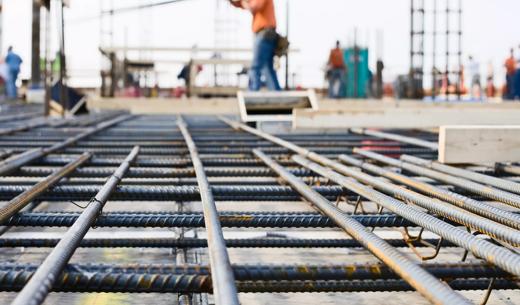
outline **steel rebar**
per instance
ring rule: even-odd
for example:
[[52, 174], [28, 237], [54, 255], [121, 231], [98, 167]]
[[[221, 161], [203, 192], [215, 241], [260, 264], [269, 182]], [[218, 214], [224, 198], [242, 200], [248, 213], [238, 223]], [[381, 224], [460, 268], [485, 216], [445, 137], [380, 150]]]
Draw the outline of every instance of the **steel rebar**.
[[0, 209], [0, 224], [5, 222], [29, 203], [49, 188], [53, 186], [57, 183], [64, 177], [68, 175], [91, 158], [92, 154], [87, 152], [79, 157], [74, 161], [65, 166], [56, 172], [53, 173], [43, 180], [39, 182], [26, 191], [12, 199]]
[[407, 155], [402, 155], [400, 159], [406, 162], [425, 167], [448, 174], [461, 177], [467, 179], [483, 184], [485, 184], [499, 188], [513, 193], [520, 194], [520, 183], [515, 182], [486, 175], [472, 171], [454, 167], [437, 162], [416, 157]]
[[359, 154], [365, 157], [376, 160], [380, 162], [401, 168], [405, 170], [440, 181], [447, 183], [472, 192], [491, 199], [505, 203], [517, 208], [520, 208], [520, 195], [518, 195], [511, 193], [462, 178], [453, 176], [436, 171], [399, 160], [387, 157], [370, 151], [354, 148], [354, 153]]
[[215, 203], [211, 187], [209, 183], [195, 143], [194, 143], [187, 126], [179, 115], [177, 124], [183, 136], [187, 146], [196, 175], [203, 209], [205, 225], [208, 238], [208, 248], [211, 270], [211, 275], [213, 286], [213, 292], [216, 305], [238, 305], [239, 303], [235, 281], [224, 238], [217, 209]]
[[[313, 167], [327, 172], [327, 176], [336, 182], [366, 198], [378, 203], [385, 208], [417, 224], [462, 247], [477, 256], [483, 258], [487, 261], [494, 264], [515, 275], [520, 275], [520, 256], [507, 249], [493, 244], [478, 238], [471, 234], [407, 205], [402, 202], [373, 190], [363, 185], [325, 168], [306, 160], [301, 160]], [[248, 126], [230, 120], [225, 118], [220, 119], [236, 129], [240, 129], [271, 141], [287, 148], [314, 161], [333, 168], [341, 164], [323, 156], [266, 133], [254, 129]]]
[[43, 302], [55, 283], [63, 269], [87, 232], [92, 225], [104, 206], [110, 195], [122, 178], [136, 157], [139, 151], [139, 147], [134, 147], [126, 159], [121, 165], [107, 181], [103, 187], [83, 211], [78, 219], [74, 224], [65, 234], [58, 244], [45, 259], [12, 303], [12, 305], [38, 305]]
[[471, 302], [457, 293], [423, 269], [407, 258], [398, 251], [376, 235], [370, 232], [362, 225], [344, 213], [296, 177], [285, 170], [285, 169], [259, 150], [254, 150], [254, 154], [259, 158], [312, 204], [329, 217], [348, 234], [359, 242], [374, 255], [388, 266], [395, 272], [405, 281], [413, 287], [426, 298], [435, 304], [471, 304]]
[[499, 208], [486, 203], [475, 200], [443, 188], [441, 188], [395, 172], [345, 155], [339, 155], [339, 160], [348, 164], [353, 165], [374, 174], [384, 177], [415, 189], [421, 192], [451, 203], [458, 207], [462, 208], [495, 221], [509, 226], [516, 229], [520, 229], [520, 215]]

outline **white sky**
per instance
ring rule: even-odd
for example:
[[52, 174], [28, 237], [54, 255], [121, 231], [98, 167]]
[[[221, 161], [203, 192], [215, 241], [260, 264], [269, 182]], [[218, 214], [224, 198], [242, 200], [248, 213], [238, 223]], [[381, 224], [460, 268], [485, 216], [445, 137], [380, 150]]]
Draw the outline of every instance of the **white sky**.
[[[319, 86], [323, 84], [322, 69], [330, 48], [337, 38], [345, 45], [353, 41], [354, 28], [358, 28], [358, 41], [369, 46], [373, 65], [375, 60], [376, 44], [376, 31], [383, 31], [384, 41], [382, 48], [386, 68], [385, 75], [388, 80], [401, 73], [406, 73], [409, 66], [409, 0], [279, 0], [275, 0], [280, 31], [285, 33], [285, 1], [290, 1], [290, 39], [293, 46], [302, 51], [291, 59], [291, 71], [297, 74], [296, 82], [305, 86]], [[215, 0], [193, 0], [138, 12], [122, 14], [115, 18], [114, 40], [116, 45], [133, 45], [187, 47], [194, 45], [203, 46], [214, 46]], [[463, 54], [471, 54], [482, 63], [480, 72], [485, 75], [488, 62], [492, 61], [499, 84], [503, 77], [502, 63], [510, 47], [520, 45], [520, 32], [515, 21], [520, 10], [520, 0], [463, 0], [464, 15], [463, 22], [464, 39], [463, 44]], [[67, 12], [67, 40], [68, 62], [72, 75], [88, 75], [95, 78], [101, 65], [98, 49], [100, 42], [100, 21], [95, 19], [81, 22], [77, 20], [99, 15], [100, 0], [71, 0], [72, 5]], [[30, 32], [31, 0], [4, 0], [3, 37], [3, 49], [12, 44], [25, 60], [21, 77], [28, 77], [30, 65]], [[238, 10], [227, 10], [226, 15], [237, 22], [238, 31], [228, 35], [237, 47], [251, 46], [250, 19], [249, 13]], [[112, 0], [117, 8], [159, 1], [149, 0]], [[170, 65], [160, 68], [171, 72], [163, 77], [174, 79], [179, 67]], [[178, 58], [170, 54], [169, 59], [187, 59], [189, 55], [185, 54]], [[52, 25], [52, 34], [55, 40], [57, 29]], [[107, 9], [110, 0], [101, 0]], [[439, 0], [439, 6], [444, 6], [444, 0]], [[449, 1], [455, 5], [456, 1]]]

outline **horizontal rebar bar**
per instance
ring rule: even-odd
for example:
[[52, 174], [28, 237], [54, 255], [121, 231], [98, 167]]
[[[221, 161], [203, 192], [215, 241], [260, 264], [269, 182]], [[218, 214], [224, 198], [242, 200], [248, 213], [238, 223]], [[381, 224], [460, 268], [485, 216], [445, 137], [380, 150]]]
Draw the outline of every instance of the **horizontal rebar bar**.
[[[389, 267], [379, 263], [370, 263], [366, 264], [320, 265], [232, 265], [232, 271], [237, 281], [301, 281], [308, 280], [312, 281], [327, 280], [358, 280], [399, 279], [398, 275]], [[77, 272], [97, 274], [114, 274], [145, 275], [151, 274], [164, 275], [206, 276], [211, 274], [209, 266], [203, 265], [148, 264], [113, 265], [109, 264], [70, 264], [64, 268], [64, 272]], [[489, 265], [472, 263], [434, 264], [421, 264], [420, 266], [435, 276], [442, 279], [469, 278], [490, 278], [497, 277], [515, 279], [506, 272], [498, 268]], [[0, 272], [19, 271], [33, 272], [39, 266], [35, 264], [3, 263], [0, 266]]]
[[[144, 228], [163, 227], [169, 227], [204, 228], [204, 216], [200, 213], [183, 214], [167, 213], [156, 214], [122, 213], [102, 213], [97, 219], [95, 223], [95, 227], [140, 227]], [[223, 226], [227, 227], [244, 228], [250, 227], [263, 228], [332, 228], [337, 227], [329, 217], [318, 215], [282, 215], [284, 214], [272, 215], [267, 214], [261, 215], [255, 215], [244, 213], [225, 213], [220, 215], [220, 220]], [[70, 226], [79, 218], [79, 213], [59, 213], [37, 212], [25, 212], [14, 216], [4, 224], [9, 226], [58, 227], [65, 227]], [[365, 226], [370, 227], [414, 227], [415, 224], [398, 216], [385, 214], [387, 215], [352, 215], [351, 217]]]
[[[155, 201], [196, 201], [200, 199], [198, 187], [194, 186], [133, 186], [126, 185], [117, 187], [113, 193], [111, 199], [116, 200]], [[253, 201], [300, 201], [300, 196], [289, 187], [283, 186], [211, 186], [216, 200]], [[90, 186], [87, 185], [83, 186], [57, 186], [39, 196], [41, 200], [54, 201], [81, 200], [88, 200], [100, 190], [101, 186], [97, 185]], [[339, 196], [352, 194], [337, 186], [320, 186], [312, 188], [326, 197], [334, 200]], [[30, 186], [6, 186], [0, 185], [0, 200], [8, 200], [16, 196], [30, 188]], [[355, 200], [356, 197], [350, 199]]]
[[[53, 291], [62, 292], [113, 292], [136, 293], [208, 293], [212, 291], [210, 275], [190, 275], [135, 274], [117, 273], [85, 273], [76, 271], [62, 273], [54, 284]], [[411, 286], [402, 280], [377, 280], [323, 281], [236, 281], [238, 292], [260, 293], [271, 292], [347, 292], [408, 291], [413, 290]], [[29, 271], [0, 271], [0, 291], [19, 291], [34, 273]], [[483, 290], [488, 288], [490, 280], [486, 279], [448, 279], [446, 284], [456, 290]], [[507, 289], [518, 289], [518, 284], [508, 279], [498, 278], [494, 280], [493, 288], [498, 290]]]
[[[282, 238], [257, 238], [253, 239], [226, 239], [226, 246], [229, 248], [359, 248], [363, 246], [354, 239], [304, 239]], [[194, 248], [207, 248], [207, 241], [203, 239], [198, 239], [184, 238], [180, 239], [172, 238], [142, 238], [138, 239], [134, 238], [88, 238], [81, 241], [80, 247], [91, 248]], [[0, 247], [55, 247], [60, 239], [34, 238], [22, 239], [6, 238], [0, 239]], [[415, 247], [429, 247], [428, 244], [433, 245], [439, 244], [442, 247], [456, 247], [455, 245], [445, 240], [433, 239], [424, 239], [421, 241], [406, 241], [402, 239], [384, 239], [387, 243], [394, 247], [408, 247], [411, 245]]]

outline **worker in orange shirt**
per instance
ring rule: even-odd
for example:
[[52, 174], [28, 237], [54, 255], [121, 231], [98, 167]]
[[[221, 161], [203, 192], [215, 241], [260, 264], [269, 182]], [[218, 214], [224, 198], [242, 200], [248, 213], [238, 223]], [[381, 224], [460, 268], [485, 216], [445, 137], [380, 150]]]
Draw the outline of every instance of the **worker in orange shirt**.
[[272, 91], [277, 91], [281, 90], [274, 66], [274, 61], [275, 51], [278, 40], [278, 35], [276, 31], [276, 20], [273, 0], [230, 0], [232, 5], [248, 10], [252, 13], [253, 17], [252, 29], [255, 35], [253, 61], [249, 73], [249, 89], [252, 91], [258, 91], [262, 86], [262, 74], [264, 77], [267, 88]]
[[504, 95], [506, 99], [512, 99], [513, 97], [513, 88], [514, 86], [513, 81], [516, 70], [516, 60], [514, 56], [514, 50], [513, 47], [510, 51], [510, 57], [507, 58], [504, 65], [506, 69], [506, 91], [505, 95]]
[[340, 98], [344, 90], [344, 79], [346, 71], [346, 67], [344, 58], [343, 51], [340, 46], [340, 42], [336, 40], [336, 44], [335, 48], [330, 51], [330, 53], [327, 65], [327, 75], [329, 83], [329, 98]]

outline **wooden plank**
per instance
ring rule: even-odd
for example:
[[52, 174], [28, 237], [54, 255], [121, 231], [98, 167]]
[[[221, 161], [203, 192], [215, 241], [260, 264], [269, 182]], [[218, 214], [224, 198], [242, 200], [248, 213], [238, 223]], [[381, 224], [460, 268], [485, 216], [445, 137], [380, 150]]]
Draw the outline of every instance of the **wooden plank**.
[[[293, 129], [345, 129], [354, 127], [369, 128], [434, 128], [444, 125], [502, 125], [506, 124], [513, 125], [519, 123], [520, 113], [520, 107], [505, 106], [494, 104], [480, 105], [470, 105], [426, 107], [413, 106], [409, 107], [405, 106], [398, 107], [376, 108], [372, 104], [365, 107], [359, 105], [350, 109], [340, 110], [327, 110], [313, 111], [296, 109], [293, 113]], [[326, 103], [320, 103], [320, 109], [325, 108]]]
[[127, 110], [134, 114], [223, 114], [239, 114], [238, 104], [236, 98], [225, 99], [221, 98], [217, 99], [202, 99], [196, 98], [186, 99], [164, 98], [89, 98], [87, 102], [88, 108], [94, 110]]
[[480, 163], [513, 162], [520, 161], [520, 125], [507, 125], [503, 126], [441, 126], [439, 132], [439, 153], [438, 158], [439, 162], [451, 164], [464, 163]]

